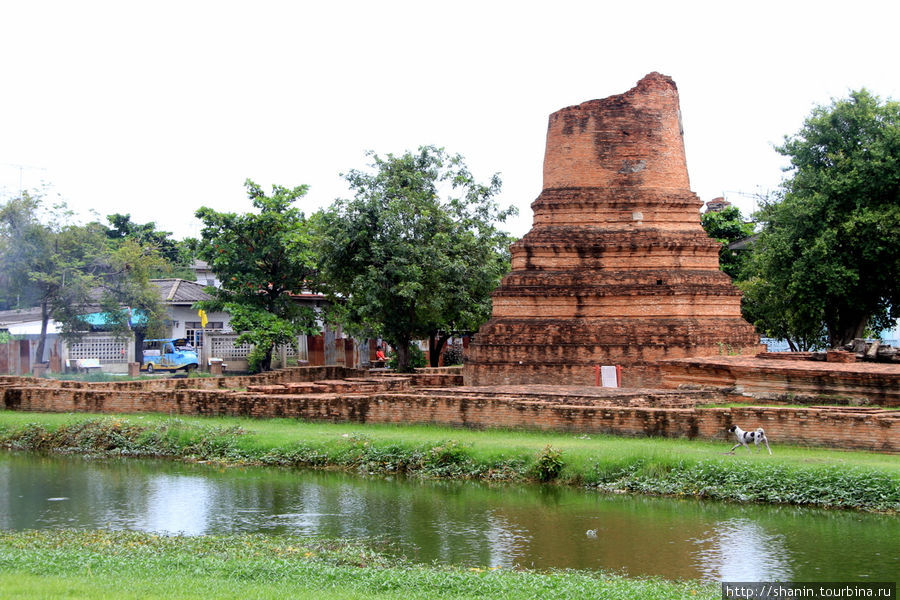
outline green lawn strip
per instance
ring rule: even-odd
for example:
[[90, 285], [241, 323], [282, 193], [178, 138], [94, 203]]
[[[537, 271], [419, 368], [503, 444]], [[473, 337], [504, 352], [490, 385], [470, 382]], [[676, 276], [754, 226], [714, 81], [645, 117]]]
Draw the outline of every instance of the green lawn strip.
[[290, 419], [171, 417], [151, 414], [114, 416], [0, 411], [0, 444], [14, 449], [133, 456], [159, 456], [240, 464], [311, 467], [334, 467], [370, 473], [403, 473], [420, 476], [512, 481], [539, 480], [634, 492], [892, 511], [900, 510], [900, 462], [894, 455], [780, 445], [774, 442], [775, 456], [740, 449], [736, 455], [723, 455], [730, 443], [679, 439], [639, 438], [513, 430], [477, 430], [430, 426], [416, 426], [313, 423]]
[[655, 578], [631, 578], [599, 572], [569, 571], [538, 572], [497, 569], [488, 566], [473, 568], [415, 565], [401, 558], [388, 557], [358, 543], [305, 538], [251, 535], [182, 537], [123, 532], [54, 530], [48, 531], [0, 532], [0, 591], [16, 598], [288, 598], [430, 598], [638, 598], [657, 599], [718, 597], [718, 586], [693, 582], [671, 582]]

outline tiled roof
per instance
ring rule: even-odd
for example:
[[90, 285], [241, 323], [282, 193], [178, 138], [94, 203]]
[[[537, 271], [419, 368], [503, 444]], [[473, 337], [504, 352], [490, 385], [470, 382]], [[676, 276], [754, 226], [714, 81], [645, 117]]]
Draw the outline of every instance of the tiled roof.
[[0, 311], [0, 326], [4, 326], [10, 324], [15, 324], [32, 321], [39, 320], [41, 319], [41, 307], [32, 307], [34, 308], [17, 309], [4, 311]]
[[211, 296], [204, 291], [204, 286], [196, 282], [172, 278], [174, 279], [155, 279], [150, 281], [159, 289], [161, 301], [166, 304], [192, 304], [199, 301], [211, 299]]

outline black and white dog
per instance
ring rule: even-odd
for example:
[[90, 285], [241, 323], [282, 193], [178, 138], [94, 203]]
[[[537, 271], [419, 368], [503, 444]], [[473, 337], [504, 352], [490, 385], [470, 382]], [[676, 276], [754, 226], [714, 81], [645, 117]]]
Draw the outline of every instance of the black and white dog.
[[772, 454], [766, 435], [763, 428], [758, 428], [754, 431], [743, 431], [740, 427], [733, 425], [727, 430], [731, 433], [733, 433], [738, 443], [733, 446], [729, 452], [733, 453], [736, 448], [742, 445], [750, 452], [748, 442], [754, 442], [758, 452], [760, 450], [759, 446], [760, 442], [764, 443], [770, 455]]

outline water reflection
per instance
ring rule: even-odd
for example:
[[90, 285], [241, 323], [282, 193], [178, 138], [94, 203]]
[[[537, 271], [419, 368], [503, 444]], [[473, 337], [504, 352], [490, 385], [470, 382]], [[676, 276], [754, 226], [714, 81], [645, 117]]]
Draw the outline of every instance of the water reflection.
[[706, 533], [706, 537], [695, 540], [700, 549], [695, 556], [696, 564], [705, 579], [725, 581], [789, 581], [795, 579], [789, 563], [790, 552], [786, 548], [783, 535], [777, 532], [768, 531], [757, 522], [742, 517], [717, 522], [713, 528]]
[[892, 580], [900, 569], [896, 540], [900, 538], [900, 520], [895, 517], [783, 507], [746, 506], [601, 494], [552, 487], [492, 486], [461, 482], [426, 482], [354, 477], [338, 473], [316, 473], [255, 469], [218, 469], [210, 466], [138, 461], [94, 463], [80, 458], [52, 458], [0, 453], [0, 527], [11, 529], [68, 527], [128, 529], [191, 534], [244, 532], [287, 533], [388, 540], [414, 560], [485, 566], [616, 570], [633, 575], [742, 581], [775, 580]]
[[[200, 535], [208, 531], [212, 508], [216, 503], [217, 490], [209, 481], [202, 477], [162, 475], [150, 478], [142, 495], [146, 495], [146, 501], [134, 524], [135, 529], [158, 532], [173, 533], [183, 533], [189, 535]], [[143, 498], [137, 498], [139, 503]]]

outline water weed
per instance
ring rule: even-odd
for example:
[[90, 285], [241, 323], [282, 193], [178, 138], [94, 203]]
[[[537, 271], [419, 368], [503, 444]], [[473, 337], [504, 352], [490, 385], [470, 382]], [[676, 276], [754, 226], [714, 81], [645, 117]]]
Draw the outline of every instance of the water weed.
[[895, 457], [780, 446], [777, 455], [722, 456], [722, 445], [699, 441], [623, 438], [498, 430], [475, 431], [433, 427], [311, 423], [287, 419], [259, 420], [220, 418], [168, 417], [157, 415], [106, 416], [0, 413], [0, 446], [17, 450], [78, 453], [99, 456], [136, 456], [288, 467], [337, 468], [367, 473], [400, 474], [417, 477], [475, 479], [516, 482], [536, 481], [585, 486], [605, 491], [701, 497], [722, 500], [793, 504], [885, 511], [900, 511], [900, 469]]
[[12, 597], [29, 599], [51, 597], [118, 598], [160, 597], [175, 598], [288, 598], [299, 597], [334, 598], [363, 597], [424, 599], [439, 598], [577, 599], [618, 598], [674, 599], [685, 598], [718, 598], [718, 586], [693, 582], [672, 582], [654, 578], [630, 578], [597, 571], [560, 571], [542, 572], [501, 569], [489, 565], [467, 568], [418, 565], [359, 542], [313, 538], [249, 535], [219, 536], [163, 536], [137, 532], [85, 531], [0, 531], [0, 589]]

